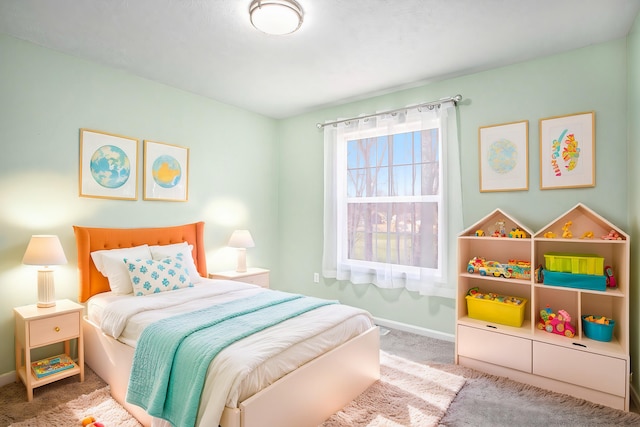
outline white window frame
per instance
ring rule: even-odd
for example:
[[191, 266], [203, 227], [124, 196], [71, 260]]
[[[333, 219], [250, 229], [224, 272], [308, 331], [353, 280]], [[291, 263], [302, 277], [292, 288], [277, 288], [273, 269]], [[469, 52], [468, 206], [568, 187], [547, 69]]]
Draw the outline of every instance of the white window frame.
[[[347, 211], [349, 203], [374, 203], [383, 202], [388, 203], [401, 202], [435, 202], [438, 206], [438, 222], [442, 218], [446, 218], [446, 208], [443, 198], [444, 174], [445, 166], [442, 156], [442, 130], [439, 119], [434, 119], [426, 122], [414, 121], [407, 123], [395, 124], [364, 130], [356, 130], [343, 132], [337, 139], [336, 178], [336, 191], [339, 196], [338, 201], [337, 210], [337, 251], [338, 263], [361, 269], [375, 269], [380, 268], [385, 264], [393, 268], [395, 274], [403, 274], [415, 280], [420, 278], [421, 270], [427, 270], [429, 276], [442, 277], [442, 253], [438, 250], [437, 263], [437, 268], [423, 268], [414, 266], [348, 259], [348, 230]], [[347, 197], [347, 145], [349, 141], [405, 133], [434, 129], [438, 129], [438, 159], [439, 187], [437, 195], [366, 197]], [[443, 230], [438, 226], [438, 248], [442, 248], [444, 243]]]

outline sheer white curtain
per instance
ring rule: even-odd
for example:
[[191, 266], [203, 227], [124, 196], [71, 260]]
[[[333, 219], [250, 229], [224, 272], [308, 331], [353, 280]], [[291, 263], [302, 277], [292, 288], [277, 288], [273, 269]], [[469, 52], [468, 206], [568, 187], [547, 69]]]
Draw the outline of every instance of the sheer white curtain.
[[[323, 271], [324, 277], [350, 281], [356, 284], [371, 283], [382, 288], [404, 288], [426, 295], [454, 298], [456, 270], [456, 236], [462, 229], [462, 213], [460, 167], [457, 119], [457, 111], [453, 102], [445, 102], [434, 108], [410, 108], [406, 112], [363, 119], [357, 119], [335, 125], [324, 125], [324, 226]], [[441, 208], [438, 217], [437, 268], [410, 267], [389, 263], [361, 263], [346, 259], [345, 231], [346, 181], [344, 172], [346, 168], [346, 154], [345, 140], [366, 137], [386, 132], [390, 135], [405, 131], [431, 127], [434, 123], [439, 124], [441, 141], [439, 156], [441, 173], [439, 179]]]

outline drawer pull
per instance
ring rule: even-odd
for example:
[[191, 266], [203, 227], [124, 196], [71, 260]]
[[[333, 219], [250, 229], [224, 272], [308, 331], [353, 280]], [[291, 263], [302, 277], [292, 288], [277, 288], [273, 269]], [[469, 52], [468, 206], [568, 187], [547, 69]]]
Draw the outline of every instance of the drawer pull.
[[57, 326], [53, 329], [57, 332], [61, 331], [60, 330], [60, 327]]

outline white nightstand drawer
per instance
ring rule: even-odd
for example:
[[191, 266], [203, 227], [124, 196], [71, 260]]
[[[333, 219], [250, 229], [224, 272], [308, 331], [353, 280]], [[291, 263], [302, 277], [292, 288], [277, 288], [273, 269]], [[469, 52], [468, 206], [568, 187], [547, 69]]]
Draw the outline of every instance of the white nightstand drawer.
[[249, 276], [237, 279], [237, 280], [256, 285], [263, 287], [269, 287], [269, 273], [261, 273], [263, 274], [252, 275], [254, 276]]
[[239, 281], [252, 284], [266, 288], [269, 288], [270, 284], [270, 270], [261, 268], [249, 268], [246, 272], [228, 271], [217, 272], [209, 274], [209, 278], [215, 279]]
[[70, 339], [79, 335], [80, 321], [80, 315], [78, 311], [49, 318], [40, 319], [29, 322], [29, 332], [30, 346], [33, 347], [54, 343]]

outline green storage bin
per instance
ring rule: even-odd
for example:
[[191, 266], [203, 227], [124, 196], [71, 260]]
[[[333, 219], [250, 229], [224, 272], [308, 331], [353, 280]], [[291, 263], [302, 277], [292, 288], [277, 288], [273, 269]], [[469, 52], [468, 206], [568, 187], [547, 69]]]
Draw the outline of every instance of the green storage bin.
[[597, 255], [589, 254], [554, 253], [548, 253], [544, 255], [545, 259], [545, 266], [548, 271], [590, 275], [604, 275], [604, 258]]

